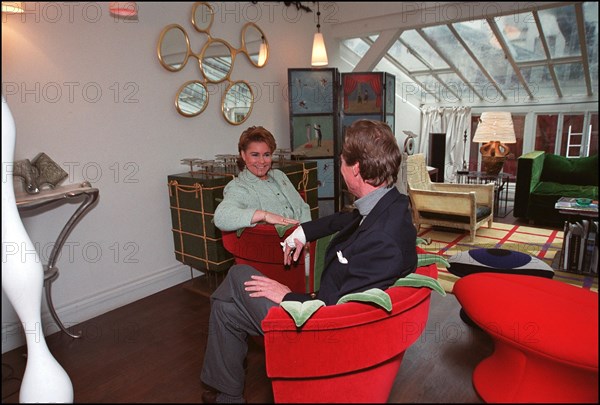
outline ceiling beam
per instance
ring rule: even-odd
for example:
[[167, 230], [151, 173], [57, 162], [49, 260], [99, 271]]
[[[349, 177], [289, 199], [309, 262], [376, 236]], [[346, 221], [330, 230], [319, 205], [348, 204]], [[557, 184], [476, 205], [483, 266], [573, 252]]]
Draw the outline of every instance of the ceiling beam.
[[355, 72], [368, 72], [372, 71], [386, 54], [389, 49], [402, 33], [402, 30], [395, 29], [393, 30], [388, 30], [380, 32], [376, 41], [372, 44], [367, 52], [353, 70]]
[[523, 76], [518, 65], [517, 64], [501, 32], [493, 18], [488, 18], [487, 22], [490, 28], [496, 39], [500, 45], [504, 54], [505, 58], [509, 63], [513, 69], [515, 75], [519, 81], [521, 85], [527, 93], [530, 99], [534, 99], [534, 95], [531, 90], [529, 85]]
[[[483, 99], [482, 95], [472, 86], [470, 82], [461, 72], [451, 60], [446, 57], [444, 52], [437, 46], [435, 42], [430, 39], [426, 34], [423, 29], [418, 29], [416, 30], [419, 34], [429, 45], [444, 61], [452, 70], [463, 82], [480, 100], [484, 100]], [[445, 85], [444, 81], [439, 81]], [[462, 97], [457, 96], [458, 100]], [[440, 79], [435, 75], [436, 79]]]
[[[551, 60], [552, 56], [549, 47], [547, 43], [545, 34], [537, 11], [535, 11], [531, 14], [533, 14], [538, 32], [538, 36], [544, 52], [547, 61]], [[563, 96], [558, 79], [556, 75], [555, 69], [553, 65], [548, 64], [548, 69], [550, 74], [556, 91], [559, 98]]]
[[580, 48], [582, 59], [584, 75], [587, 91], [588, 96], [591, 96], [593, 94], [591, 80], [587, 46], [584, 17], [583, 15], [582, 4], [576, 4], [575, 6], [579, 40]]
[[452, 24], [447, 24], [447, 26], [457, 40], [462, 46], [474, 62], [478, 67], [482, 73], [494, 87], [500, 96], [505, 100], [508, 98], [499, 86], [494, 78], [490, 74], [468, 45], [462, 38], [456, 30]]

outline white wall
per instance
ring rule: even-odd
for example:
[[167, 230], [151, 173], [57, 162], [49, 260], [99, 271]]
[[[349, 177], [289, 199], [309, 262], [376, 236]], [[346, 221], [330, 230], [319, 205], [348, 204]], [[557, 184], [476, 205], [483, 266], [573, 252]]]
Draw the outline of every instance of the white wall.
[[[259, 92], [252, 114], [246, 123], [238, 127], [227, 124], [220, 114], [220, 93], [225, 87], [211, 86], [209, 105], [203, 114], [195, 118], [184, 118], [175, 111], [173, 101], [176, 91], [185, 81], [199, 78], [199, 69], [193, 58], [182, 72], [170, 73], [159, 64], [156, 53], [157, 39], [163, 27], [174, 22], [182, 25], [188, 33], [193, 51], [199, 52], [207, 37], [193, 30], [190, 18], [192, 3], [139, 3], [138, 22], [116, 20], [108, 14], [108, 3], [43, 3], [31, 14], [2, 16], [2, 72], [3, 90], [17, 126], [16, 160], [33, 157], [42, 150], [69, 172], [68, 184], [88, 179], [101, 191], [98, 205], [84, 217], [71, 234], [58, 264], [60, 276], [53, 286], [53, 300], [61, 318], [66, 325], [77, 323], [188, 279], [190, 270], [174, 258], [167, 183], [167, 175], [185, 171], [179, 160], [185, 157], [213, 158], [217, 153], [236, 153], [240, 132], [249, 125], [262, 125], [272, 130], [281, 147], [289, 147], [289, 130], [286, 88], [288, 67], [309, 67], [313, 25], [311, 17], [279, 4], [213, 3], [217, 11], [211, 34], [239, 47], [241, 27], [249, 20], [254, 21], [264, 30], [271, 47], [271, 57], [265, 69], [252, 68], [243, 55], [238, 55], [231, 79], [248, 79]], [[47, 259], [53, 242], [77, 204], [66, 204], [23, 219], [32, 239], [38, 243], [41, 257]], [[16, 338], [18, 319], [3, 294], [2, 319], [2, 352], [23, 341]]]
[[[249, 119], [239, 127], [226, 124], [220, 113], [220, 94], [225, 85], [209, 85], [210, 97], [207, 109], [197, 118], [184, 118], [175, 111], [173, 99], [179, 86], [189, 80], [200, 78], [199, 68], [192, 57], [182, 72], [170, 73], [159, 64], [156, 53], [157, 40], [162, 28], [171, 23], [179, 23], [187, 31], [193, 51], [199, 52], [207, 37], [193, 30], [190, 18], [192, 2], [139, 2], [139, 21], [116, 20], [108, 14], [108, 3], [31, 3], [26, 6], [32, 11], [25, 15], [2, 15], [2, 88], [17, 125], [16, 160], [31, 158], [43, 151], [70, 173], [64, 184], [88, 180], [100, 190], [99, 203], [80, 222], [69, 237], [58, 263], [61, 275], [53, 285], [53, 300], [59, 316], [68, 327], [189, 279], [189, 269], [174, 258], [167, 183], [167, 175], [186, 171], [179, 159], [186, 157], [209, 159], [220, 153], [237, 153], [237, 141], [242, 130], [251, 125], [262, 125], [274, 132], [280, 147], [289, 147], [289, 121], [287, 93], [287, 68], [310, 68], [310, 55], [316, 22], [314, 14], [301, 13], [279, 2], [251, 3], [211, 3], [217, 11], [210, 34], [239, 48], [241, 27], [248, 21], [256, 22], [264, 31], [271, 47], [269, 63], [262, 69], [253, 68], [241, 53], [237, 58], [231, 79], [249, 81], [257, 92], [255, 106]], [[56, 237], [79, 204], [66, 204], [24, 216], [25, 225], [43, 260], [47, 260]], [[2, 293], [2, 353], [24, 343], [18, 318]], [[419, 114], [414, 108], [397, 103], [397, 130], [408, 129], [400, 121], [419, 129]], [[347, 7], [342, 10], [329, 3], [334, 8], [329, 20], [321, 22], [326, 38], [329, 24], [361, 18]], [[56, 331], [43, 303], [44, 332], [49, 333]], [[335, 42], [327, 38], [331, 67], [337, 66]]]

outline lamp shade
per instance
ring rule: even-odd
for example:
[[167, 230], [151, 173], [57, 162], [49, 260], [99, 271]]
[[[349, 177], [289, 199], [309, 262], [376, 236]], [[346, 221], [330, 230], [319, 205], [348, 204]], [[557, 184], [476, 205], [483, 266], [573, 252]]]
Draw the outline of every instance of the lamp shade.
[[484, 112], [482, 114], [474, 136], [472, 141], [478, 143], [496, 141], [502, 143], [516, 143], [516, 137], [512, 118], [510, 112]]
[[322, 33], [318, 32], [314, 34], [312, 53], [311, 66], [326, 66], [328, 63], [328, 59], [323, 37]]
[[13, 14], [20, 13], [24, 13], [24, 6], [23, 2], [7, 2], [3, 1], [1, 2], [2, 6], [2, 13], [8, 13]]

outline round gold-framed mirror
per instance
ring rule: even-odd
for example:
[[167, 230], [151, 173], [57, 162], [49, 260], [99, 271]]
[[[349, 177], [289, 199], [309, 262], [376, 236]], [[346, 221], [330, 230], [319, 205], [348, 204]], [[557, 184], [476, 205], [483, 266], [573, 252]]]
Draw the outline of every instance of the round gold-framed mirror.
[[231, 83], [226, 90], [223, 96], [222, 105], [222, 112], [224, 117], [227, 122], [233, 125], [240, 125], [249, 117], [253, 107], [254, 99], [253, 92], [249, 84], [245, 81], [237, 81]]
[[192, 8], [192, 24], [197, 31], [202, 33], [206, 33], [208, 34], [214, 20], [214, 11], [213, 7], [209, 4], [205, 2], [195, 2]]
[[199, 61], [200, 68], [207, 81], [211, 83], [219, 83], [228, 80], [234, 63], [236, 52], [229, 43], [221, 39], [209, 39], [203, 48], [200, 54]]
[[261, 68], [268, 62], [269, 48], [268, 42], [264, 33], [255, 23], [250, 22], [245, 24], [242, 29], [241, 36], [242, 47], [241, 52], [245, 53], [252, 64], [256, 67]]
[[183, 84], [176, 93], [175, 104], [177, 111], [182, 115], [186, 117], [193, 117], [198, 115], [204, 111], [208, 104], [208, 91], [205, 85], [200, 81], [194, 79]]
[[163, 67], [170, 71], [175, 72], [180, 71], [186, 64], [191, 53], [190, 48], [190, 44], [188, 36], [183, 27], [177, 24], [170, 24], [163, 29], [160, 34], [157, 46], [157, 53], [159, 61]]

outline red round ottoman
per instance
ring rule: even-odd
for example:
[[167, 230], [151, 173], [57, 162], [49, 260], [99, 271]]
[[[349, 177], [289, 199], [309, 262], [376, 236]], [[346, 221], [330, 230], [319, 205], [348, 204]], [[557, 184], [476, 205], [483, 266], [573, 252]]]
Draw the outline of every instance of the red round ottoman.
[[495, 346], [494, 353], [476, 366], [473, 375], [473, 384], [480, 397], [487, 402], [598, 402], [598, 294], [554, 280], [534, 276], [494, 273], [479, 273], [466, 276], [456, 281], [453, 292], [467, 314], [472, 320], [492, 337]]

